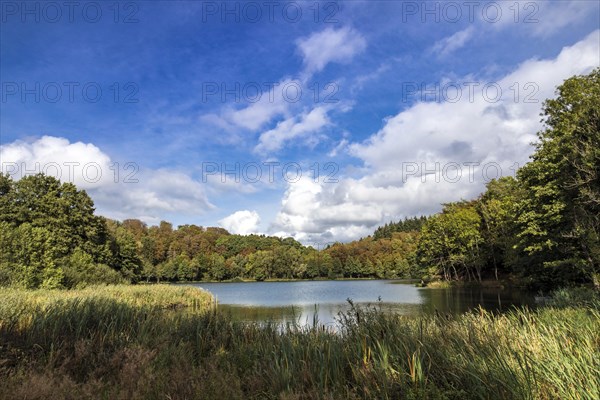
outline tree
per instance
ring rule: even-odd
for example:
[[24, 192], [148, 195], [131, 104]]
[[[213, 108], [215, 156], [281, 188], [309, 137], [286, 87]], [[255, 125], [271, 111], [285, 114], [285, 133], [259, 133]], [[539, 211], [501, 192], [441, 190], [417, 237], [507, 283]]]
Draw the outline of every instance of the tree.
[[138, 282], [142, 275], [143, 263], [139, 255], [138, 245], [133, 234], [120, 224], [113, 221], [108, 225], [111, 235], [111, 241], [110, 245], [113, 255], [111, 266], [120, 272], [124, 278], [131, 282]]
[[225, 258], [217, 253], [214, 253], [209, 256], [209, 263], [208, 274], [210, 279], [214, 280], [221, 281], [228, 278], [227, 271], [225, 263]]
[[262, 281], [270, 277], [269, 272], [272, 261], [272, 252], [264, 250], [260, 250], [248, 256], [248, 261], [246, 264], [246, 272], [248, 276], [253, 277], [258, 281]]
[[0, 222], [0, 267], [4, 272], [5, 278], [8, 285], [17, 286], [27, 288], [56, 288], [62, 286], [63, 272], [56, 264], [60, 256], [60, 246], [56, 245], [55, 236], [47, 228], [34, 226], [26, 221], [15, 228], [6, 222]]
[[165, 221], [161, 221], [158, 227], [154, 226], [149, 229], [149, 234], [152, 239], [154, 252], [153, 257], [153, 263], [156, 265], [162, 263], [166, 261], [168, 257], [168, 252], [172, 239], [172, 235], [173, 231], [172, 224]]
[[513, 248], [516, 243], [516, 226], [514, 217], [517, 213], [517, 205], [522, 195], [518, 181], [512, 177], [505, 177], [490, 181], [486, 186], [486, 190], [480, 197], [476, 204], [476, 208], [481, 218], [482, 251], [487, 263], [492, 263], [495, 279], [498, 280], [498, 270], [501, 269], [507, 272], [511, 264], [511, 257], [513, 253]]
[[71, 255], [62, 260], [61, 266], [64, 276], [63, 282], [65, 287], [70, 288], [77, 287], [81, 287], [94, 284], [107, 283], [115, 284], [124, 282], [123, 277], [118, 272], [106, 265], [94, 262], [93, 257], [78, 247]]
[[189, 281], [195, 279], [196, 274], [196, 270], [193, 264], [187, 255], [188, 254], [180, 254], [175, 257], [168, 261], [168, 262], [172, 264], [172, 269], [176, 271], [176, 276], [178, 281]]
[[403, 232], [416, 232], [420, 231], [423, 225], [428, 218], [424, 216], [416, 217], [406, 218], [397, 222], [386, 223], [385, 225], [376, 229], [372, 237], [376, 240], [387, 238], [392, 238], [394, 233]]
[[70, 265], [69, 260], [76, 250], [88, 254], [93, 264], [106, 264], [111, 258], [110, 250], [107, 244], [107, 233], [104, 219], [95, 215], [93, 202], [86, 192], [78, 189], [71, 183], [63, 183], [52, 177], [39, 174], [25, 177], [15, 182], [7, 174], [0, 177], [0, 223], [3, 231], [2, 248], [2, 267], [4, 279], [10, 275], [10, 283], [28, 287], [56, 287], [67, 286], [72, 283], [66, 281], [63, 267]]
[[428, 274], [433, 275], [441, 274], [446, 280], [454, 279], [459, 280], [477, 278], [480, 282], [482, 276], [480, 247], [483, 241], [480, 231], [481, 220], [473, 202], [459, 202], [445, 205], [442, 213], [428, 219], [423, 228], [418, 248], [419, 260], [422, 266]]
[[534, 275], [544, 277], [547, 284], [556, 284], [557, 278], [564, 282], [586, 280], [593, 281], [600, 286], [600, 68], [585, 76], [575, 76], [565, 81], [557, 90], [557, 98], [548, 100], [544, 104], [543, 112], [545, 128], [538, 133], [538, 141], [531, 161], [518, 171], [518, 176], [527, 194], [519, 205], [519, 244], [529, 266], [524, 272], [529, 276]]

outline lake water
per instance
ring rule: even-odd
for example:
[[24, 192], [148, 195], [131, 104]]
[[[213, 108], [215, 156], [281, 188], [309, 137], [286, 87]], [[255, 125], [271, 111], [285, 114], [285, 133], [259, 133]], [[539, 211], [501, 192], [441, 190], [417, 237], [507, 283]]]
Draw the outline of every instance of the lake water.
[[337, 280], [331, 281], [263, 282], [223, 283], [195, 283], [190, 285], [208, 290], [217, 298], [220, 310], [230, 313], [236, 318], [249, 321], [260, 321], [271, 320], [283, 322], [295, 320], [303, 324], [311, 324], [316, 316], [319, 322], [328, 325], [334, 324], [338, 313], [349, 309], [348, 298], [356, 304], [364, 305], [371, 304], [406, 315], [417, 315], [423, 313], [432, 313], [436, 311], [444, 313], [461, 313], [480, 306], [487, 310], [505, 311], [515, 306], [533, 306], [535, 302], [532, 294], [514, 290], [506, 290], [491, 288], [452, 288], [444, 289], [416, 288], [413, 283], [385, 280]]

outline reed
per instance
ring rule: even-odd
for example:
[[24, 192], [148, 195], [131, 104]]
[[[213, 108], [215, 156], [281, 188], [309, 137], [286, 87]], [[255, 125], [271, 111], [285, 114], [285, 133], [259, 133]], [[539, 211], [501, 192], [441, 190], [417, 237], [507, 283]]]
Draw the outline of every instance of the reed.
[[169, 286], [119, 286], [91, 288], [78, 291], [31, 291], [0, 289], [3, 301], [0, 308], [0, 399], [68, 398], [199, 399], [223, 398], [316, 399], [430, 399], [596, 399], [600, 390], [600, 313], [594, 306], [550, 307], [537, 310], [519, 309], [498, 315], [481, 310], [458, 316], [429, 315], [416, 318], [391, 314], [374, 307], [354, 307], [339, 316], [339, 330], [325, 329], [316, 319], [310, 327], [292, 323], [283, 327], [276, 323], [242, 323], [219, 311], [208, 293], [189, 288]]

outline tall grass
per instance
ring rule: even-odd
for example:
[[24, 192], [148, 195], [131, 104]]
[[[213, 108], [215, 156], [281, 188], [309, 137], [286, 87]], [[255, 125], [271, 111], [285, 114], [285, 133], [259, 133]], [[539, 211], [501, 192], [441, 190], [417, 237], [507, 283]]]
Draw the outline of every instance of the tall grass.
[[73, 300], [105, 299], [137, 307], [179, 308], [193, 306], [204, 310], [214, 302], [212, 295], [200, 289], [187, 286], [163, 285], [99, 285], [73, 290], [27, 290], [7, 288], [0, 288], [3, 301], [0, 307], [11, 307], [15, 305], [30, 307], [47, 307], [56, 302], [61, 302]]
[[511, 311], [501, 315], [494, 315], [481, 310], [460, 316], [440, 316], [406, 317], [387, 313], [375, 308], [354, 307], [340, 316], [340, 331], [334, 332], [315, 323], [309, 327], [292, 324], [282, 327], [274, 323], [252, 324], [235, 321], [211, 306], [210, 296], [196, 289], [149, 286], [87, 289], [78, 293], [0, 290], [1, 299], [9, 298], [9, 304], [0, 306], [0, 399], [100, 398], [167, 399], [239, 399], [256, 398], [281, 399], [360, 399], [597, 399], [600, 392], [600, 314], [592, 307]]

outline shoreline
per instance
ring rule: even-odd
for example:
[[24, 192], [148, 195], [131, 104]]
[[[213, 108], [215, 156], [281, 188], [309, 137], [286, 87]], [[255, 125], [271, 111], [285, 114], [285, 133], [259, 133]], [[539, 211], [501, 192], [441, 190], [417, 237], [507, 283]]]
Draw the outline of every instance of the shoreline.
[[190, 284], [213, 283], [252, 283], [267, 282], [271, 283], [284, 282], [314, 282], [357, 281], [370, 281], [379, 280], [392, 281], [402, 283], [418, 283], [420, 279], [414, 278], [406, 278], [402, 279], [388, 278], [349, 278], [331, 279], [327, 278], [307, 279], [287, 279], [283, 278], [281, 279], [251, 280], [252, 279], [231, 279], [219, 281], [214, 280], [200, 281], [187, 281], [165, 282], [140, 282], [137, 284], [145, 284], [149, 285], [158, 284]]

